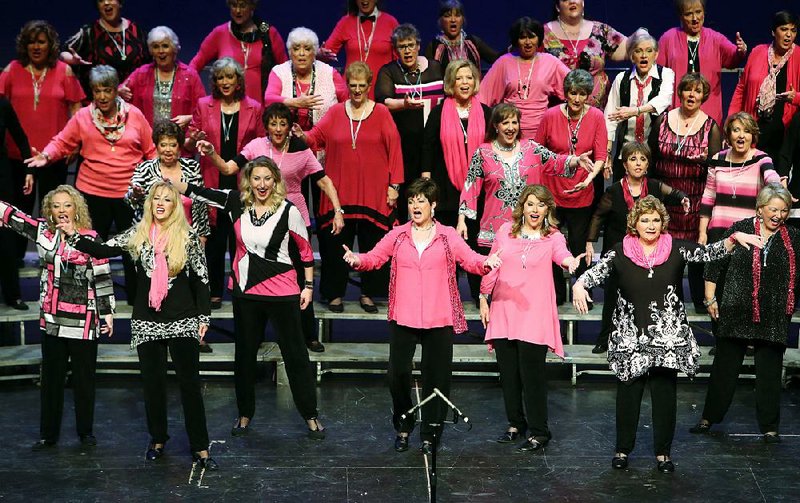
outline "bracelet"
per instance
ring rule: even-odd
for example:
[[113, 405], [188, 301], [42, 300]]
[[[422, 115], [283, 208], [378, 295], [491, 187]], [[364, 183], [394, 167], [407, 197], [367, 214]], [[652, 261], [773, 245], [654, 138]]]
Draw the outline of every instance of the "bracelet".
[[400, 186], [399, 184], [389, 184], [389, 188], [390, 188], [396, 191], [397, 192], [399, 192]]
[[48, 162], [51, 161], [51, 156], [45, 151], [41, 151], [40, 153]]
[[715, 297], [714, 295], [711, 299], [703, 301], [703, 305], [707, 308], [716, 303], [717, 301], [716, 295]]
[[636, 114], [637, 116], [641, 114], [641, 111], [639, 106], [637, 106], [637, 114]]
[[486, 300], [488, 301], [489, 297], [489, 294], [479, 293], [479, 299]]
[[313, 291], [314, 285], [313, 279], [312, 281], [305, 281], [304, 286], [306, 288], [312, 289]]
[[345, 211], [341, 207], [337, 209], [334, 209], [334, 212], [343, 215], [345, 214]]
[[728, 242], [735, 245], [736, 243], [737, 242], [735, 237], [736, 233], [735, 231], [731, 236], [728, 237]]

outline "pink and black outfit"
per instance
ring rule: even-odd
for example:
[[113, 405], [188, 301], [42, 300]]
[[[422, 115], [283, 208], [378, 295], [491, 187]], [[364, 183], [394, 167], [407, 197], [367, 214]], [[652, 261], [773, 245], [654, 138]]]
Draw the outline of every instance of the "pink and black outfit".
[[[466, 332], [467, 327], [456, 279], [456, 264], [472, 274], [485, 274], [484, 263], [486, 257], [472, 251], [453, 228], [440, 224], [435, 225], [433, 237], [423, 248], [416, 245], [412, 236], [412, 222], [393, 228], [370, 252], [360, 254], [360, 264], [355, 268], [360, 271], [375, 270], [391, 260], [388, 317], [391, 329], [389, 375], [389, 383], [393, 404], [393, 423], [398, 432], [410, 433], [414, 427], [414, 418], [401, 418], [413, 405], [411, 398], [412, 362], [417, 342], [422, 345], [422, 394], [427, 397], [436, 387], [449, 396], [454, 334]], [[439, 400], [422, 408], [421, 439], [432, 442], [434, 433], [440, 438], [442, 426], [434, 428], [430, 423], [441, 424], [447, 410]]]
[[253, 18], [257, 28], [250, 32], [245, 33], [232, 21], [224, 23], [214, 28], [206, 37], [201, 44], [199, 50], [189, 64], [198, 73], [202, 72], [205, 66], [214, 61], [226, 57], [231, 57], [241, 65], [245, 73], [245, 91], [246, 95], [261, 104], [266, 89], [270, 72], [275, 65], [286, 62], [288, 58], [284, 41], [277, 29], [266, 22]]
[[[0, 218], [5, 227], [36, 243], [42, 266], [40, 281], [40, 328], [42, 332], [42, 361], [40, 439], [51, 445], [59, 440], [63, 408], [65, 380], [68, 368], [67, 361], [71, 360], [72, 378], [77, 434], [81, 437], [92, 436], [95, 398], [95, 374], [100, 321], [102, 316], [113, 314], [115, 305], [110, 267], [107, 259], [95, 259], [69, 245], [59, 232], [52, 230], [46, 219], [35, 219], [7, 203], [0, 201]], [[87, 239], [96, 239], [96, 232], [89, 230], [82, 230]]]
[[679, 107], [681, 98], [678, 94], [678, 85], [683, 76], [691, 72], [700, 72], [708, 81], [710, 85], [710, 93], [706, 102], [701, 105], [701, 109], [718, 124], [723, 124], [721, 77], [721, 70], [737, 68], [744, 61], [744, 55], [737, 50], [737, 46], [720, 33], [705, 27], [701, 29], [698, 41], [689, 41], [686, 33], [683, 29], [676, 27], [665, 32], [658, 41], [659, 52], [655, 63], [672, 69], [675, 73], [675, 82], [673, 98], [673, 107]]
[[273, 213], [265, 213], [259, 217], [253, 207], [245, 207], [237, 190], [217, 190], [189, 185], [185, 193], [192, 198], [212, 205], [227, 214], [232, 222], [236, 241], [236, 249], [229, 286], [232, 292], [235, 327], [235, 386], [239, 417], [253, 418], [255, 411], [255, 385], [258, 348], [263, 338], [267, 323], [271, 321], [277, 333], [277, 341], [280, 348], [295, 403], [301, 416], [307, 420], [317, 418], [316, 387], [309, 369], [309, 359], [302, 333], [300, 307], [300, 290], [294, 265], [290, 256], [290, 241], [297, 247], [303, 267], [313, 267], [314, 259], [305, 224], [296, 206], [285, 199]]
[[511, 103], [521, 111], [520, 128], [520, 140], [534, 138], [541, 119], [548, 107], [549, 100], [555, 99], [562, 103], [565, 98], [563, 88], [563, 82], [570, 69], [556, 57], [548, 53], [537, 53], [531, 61], [523, 61], [517, 54], [509, 53], [498, 58], [480, 83], [479, 97], [481, 102], [489, 106], [494, 106], [500, 103]]
[[511, 235], [512, 223], [508, 222], [500, 227], [492, 246], [492, 254], [500, 250], [505, 258], [501, 266], [484, 276], [481, 286], [481, 293], [492, 296], [485, 340], [496, 352], [507, 417], [510, 426], [516, 428], [522, 436], [527, 431], [541, 443], [546, 443], [551, 437], [547, 422], [547, 383], [545, 366], [546, 352], [551, 351], [563, 358], [564, 354], [561, 337], [551, 265], [561, 266], [562, 262], [571, 256], [564, 236], [554, 227], [547, 236], [530, 240], [524, 234]]

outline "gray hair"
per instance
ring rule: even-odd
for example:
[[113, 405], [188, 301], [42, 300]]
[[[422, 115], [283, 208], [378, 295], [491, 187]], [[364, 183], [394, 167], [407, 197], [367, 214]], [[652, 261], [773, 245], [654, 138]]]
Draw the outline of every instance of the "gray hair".
[[396, 48], [399, 41], [414, 38], [419, 45], [421, 41], [419, 32], [413, 24], [405, 23], [397, 26], [393, 31], [391, 37], [391, 42], [393, 47]]
[[230, 57], [223, 57], [214, 62], [211, 67], [210, 71], [212, 83], [212, 97], [216, 99], [221, 99], [221, 94], [216, 84], [216, 80], [223, 75], [232, 73], [236, 76], [239, 88], [234, 94], [234, 99], [239, 100], [243, 99], [245, 95], [244, 89], [245, 87], [245, 76], [243, 68], [237, 61]]
[[180, 50], [181, 46], [180, 45], [179, 39], [175, 32], [170, 28], [166, 26], [157, 26], [150, 30], [147, 37], [147, 45], [148, 47], [157, 42], [168, 39], [174, 48], [177, 54]]
[[761, 208], [767, 205], [772, 199], [777, 198], [782, 200], [786, 205], [788, 209], [791, 209], [792, 203], [792, 196], [789, 190], [779, 183], [772, 182], [766, 185], [759, 191], [756, 201], [756, 209]]
[[106, 65], [99, 65], [91, 68], [89, 75], [89, 81], [90, 87], [113, 87], [115, 90], [119, 85], [119, 78], [117, 70], [110, 66]]
[[626, 55], [629, 60], [631, 59], [635, 50], [643, 43], [648, 42], [652, 42], [655, 50], [658, 51], [658, 41], [650, 34], [646, 28], [639, 28], [628, 38]]
[[586, 92], [584, 94], [591, 95], [594, 88], [594, 82], [591, 73], [583, 69], [576, 69], [571, 71], [565, 76], [563, 84], [564, 92], [565, 95], [573, 90]]
[[287, 49], [290, 53], [293, 46], [305, 43], [310, 43], [313, 47], [315, 55], [319, 49], [319, 40], [317, 34], [313, 31], [305, 27], [296, 27], [287, 35], [286, 44]]

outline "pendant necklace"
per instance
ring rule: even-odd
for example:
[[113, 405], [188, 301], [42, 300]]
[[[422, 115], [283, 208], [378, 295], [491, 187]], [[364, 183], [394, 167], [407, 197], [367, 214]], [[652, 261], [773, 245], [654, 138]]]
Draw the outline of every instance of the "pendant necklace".
[[[688, 65], [689, 71], [693, 71], [695, 61], [696, 61], [699, 48], [700, 36], [687, 36], [687, 44], [689, 52], [689, 56]], [[693, 51], [692, 48], [691, 42], [695, 42]]]
[[525, 82], [523, 85], [521, 69], [520, 66], [520, 61], [521, 57], [516, 61], [518, 72], [518, 88], [517, 93], [520, 98], [524, 100], [527, 100], [529, 94], [529, 90], [532, 73], [536, 56], [531, 58], [530, 67]]
[[570, 155], [575, 155], [578, 139], [578, 135], [581, 125], [586, 113], [586, 108], [584, 107], [574, 129], [572, 127], [572, 120], [569, 114], [568, 106], [566, 104], [564, 105], [567, 118], [568, 133], [570, 138], [569, 151]]
[[34, 94], [34, 110], [36, 110], [38, 106], [40, 99], [41, 91], [48, 69], [49, 68], [45, 67], [41, 75], [37, 78], [35, 76], [33, 66], [29, 64], [28, 69], [31, 75]]
[[[678, 142], [676, 144], [676, 156], [680, 156], [682, 150], [685, 145], [690, 133], [694, 127], [701, 114], [699, 110], [698, 110], [694, 119], [690, 125], [688, 125], [682, 140], [680, 133], [677, 133], [678, 138]], [[682, 114], [679, 109], [678, 113], [680, 117]], [[682, 120], [677, 124], [679, 128]]]
[[126, 29], [124, 21], [122, 21], [122, 25], [121, 38], [122, 43], [121, 47], [117, 42], [111, 32], [105, 27], [102, 21], [99, 24], [107, 34], [109, 38], [112, 42], [120, 55], [120, 59], [124, 62], [127, 58], [126, 49]]
[[[223, 132], [225, 141], [228, 142], [230, 139], [230, 132], [234, 118], [235, 114], [226, 114], [221, 111], [221, 115]], [[226, 117], [229, 117], [229, 120], [226, 121]]]

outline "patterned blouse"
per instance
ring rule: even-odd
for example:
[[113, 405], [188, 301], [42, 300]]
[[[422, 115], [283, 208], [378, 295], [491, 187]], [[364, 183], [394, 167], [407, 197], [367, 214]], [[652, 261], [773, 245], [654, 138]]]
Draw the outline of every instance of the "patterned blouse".
[[545, 24], [543, 47], [545, 51], [558, 58], [571, 69], [583, 68], [589, 71], [594, 78], [594, 89], [588, 101], [589, 104], [600, 108], [605, 108], [609, 79], [605, 71], [605, 58], [613, 54], [626, 39], [624, 35], [606, 24], [598, 22], [591, 22], [593, 26], [590, 36], [586, 39], [572, 41], [559, 39], [554, 32]]
[[[0, 201], [0, 221], [19, 234], [35, 242], [42, 266], [40, 281], [40, 328], [49, 335], [69, 339], [96, 340], [98, 336], [99, 317], [114, 313], [115, 301], [109, 263], [107, 259], [94, 258], [70, 246], [61, 236], [61, 232], [52, 232], [46, 220], [33, 218], [13, 206]], [[97, 238], [94, 231], [79, 231], [85, 235], [84, 239], [90, 241]]]
[[[134, 211], [134, 222], [142, 221], [143, 201], [134, 197], [133, 186], [141, 186], [146, 194], [154, 184], [163, 180], [160, 168], [160, 160], [157, 158], [140, 163], [136, 168], [131, 180], [129, 189], [124, 198]], [[190, 199], [185, 196], [181, 196], [182, 204], [188, 220], [194, 231], [200, 236], [208, 236], [210, 232], [208, 209], [207, 205]], [[181, 181], [203, 187], [204, 182], [200, 170], [200, 164], [194, 159], [180, 158], [179, 162], [181, 169]]]
[[678, 370], [692, 376], [699, 370], [700, 351], [688, 322], [680, 294], [684, 269], [687, 262], [707, 262], [725, 257], [726, 253], [723, 240], [707, 246], [685, 241], [673, 240], [669, 256], [665, 262], [649, 270], [636, 264], [623, 253], [623, 243], [619, 243], [594, 266], [585, 272], [579, 279], [587, 289], [597, 286], [612, 275], [616, 277], [618, 288], [618, 300], [612, 319], [613, 326], [609, 341], [608, 359], [611, 369], [621, 381], [628, 381], [644, 375], [653, 367], [663, 367]]

